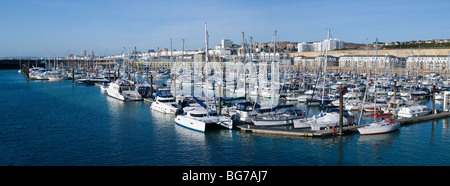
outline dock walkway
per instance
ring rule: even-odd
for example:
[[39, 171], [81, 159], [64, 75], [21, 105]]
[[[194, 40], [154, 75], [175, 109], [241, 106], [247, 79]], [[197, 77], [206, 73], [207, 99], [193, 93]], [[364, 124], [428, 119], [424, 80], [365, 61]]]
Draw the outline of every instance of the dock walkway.
[[[268, 127], [264, 127], [245, 124], [246, 125], [239, 125], [236, 127], [244, 131], [255, 133], [265, 134], [280, 135], [295, 136], [316, 137], [335, 135], [339, 134], [338, 133], [338, 128], [334, 132], [332, 129], [328, 129], [316, 131], [308, 129], [302, 128], [299, 129], [295, 128], [289, 129], [282, 128]], [[345, 126], [344, 125], [343, 130], [344, 135], [345, 133], [356, 132], [358, 127], [366, 126], [364, 125], [356, 125], [352, 126]]]
[[[327, 129], [323, 130], [315, 131], [308, 129], [302, 128], [304, 129], [291, 128], [293, 129], [274, 127], [265, 127], [257, 126], [246, 124], [242, 124], [235, 126], [241, 130], [254, 133], [274, 135], [296, 136], [301, 137], [321, 137], [325, 136], [338, 135], [338, 128], [334, 131], [331, 129]], [[450, 118], [450, 112], [441, 112], [436, 114], [431, 114], [424, 116], [397, 120], [401, 125], [401, 126], [430, 121], [435, 120], [446, 118]], [[357, 132], [357, 128], [365, 126], [366, 124], [362, 125], [344, 126], [343, 129], [343, 134], [354, 133], [352, 132]]]

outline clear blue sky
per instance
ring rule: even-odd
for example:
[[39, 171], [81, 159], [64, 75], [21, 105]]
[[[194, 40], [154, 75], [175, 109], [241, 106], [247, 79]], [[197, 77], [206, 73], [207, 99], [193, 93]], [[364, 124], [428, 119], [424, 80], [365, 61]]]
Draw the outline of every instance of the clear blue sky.
[[331, 29], [333, 37], [348, 42], [365, 43], [367, 37], [371, 43], [376, 37], [385, 42], [450, 38], [450, 2], [446, 0], [378, 0], [374, 1], [358, 0], [307, 0], [246, 1], [238, 0], [208, 0], [204, 1], [178, 0], [151, 1], [145, 0], [6, 0], [0, 2], [0, 57], [13, 56], [44, 56], [44, 50], [48, 56], [66, 56], [67, 50], [79, 56], [81, 49], [94, 50], [96, 55], [104, 55], [107, 48], [109, 54], [120, 54], [123, 48], [136, 48], [141, 51], [158, 48], [170, 48], [169, 39], [173, 38], [173, 49], [181, 50], [181, 39], [185, 39], [185, 49], [196, 49], [204, 47], [204, 23], [208, 21], [208, 29], [210, 37], [210, 47], [219, 44], [221, 39], [231, 39], [235, 43], [242, 43], [242, 31], [247, 37], [252, 36], [255, 42], [272, 42], [273, 31], [278, 30], [278, 41], [308, 42], [326, 39], [327, 28]]

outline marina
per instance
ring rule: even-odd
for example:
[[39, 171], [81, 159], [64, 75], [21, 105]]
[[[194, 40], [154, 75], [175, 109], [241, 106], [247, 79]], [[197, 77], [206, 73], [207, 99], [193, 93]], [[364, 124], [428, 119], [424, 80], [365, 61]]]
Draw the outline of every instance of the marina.
[[380, 43], [377, 37], [372, 44], [350, 44], [360, 49], [356, 51], [344, 47], [344, 41], [332, 37], [331, 30], [327, 28], [327, 35], [320, 41], [311, 43], [278, 41], [278, 30], [273, 31], [270, 43], [253, 42], [253, 36], [247, 36], [242, 31], [242, 44], [234, 44], [230, 39], [223, 39], [219, 45], [211, 47], [208, 25], [205, 21], [203, 35], [204, 48], [184, 51], [186, 40], [182, 39], [181, 52], [172, 48], [172, 37], [170, 47], [142, 52], [135, 47], [123, 47], [120, 54], [111, 55], [95, 56], [92, 49], [90, 56], [84, 48], [79, 57], [67, 51], [67, 57], [48, 57], [44, 47], [45, 58], [8, 58], [0, 60], [0, 67], [14, 70], [0, 70], [0, 93], [2, 97], [0, 139], [0, 148], [4, 154], [0, 160], [0, 165], [226, 165], [230, 166], [257, 165], [291, 166], [296, 165], [449, 165], [449, 156], [450, 80], [447, 72], [450, 65], [450, 51], [447, 45], [450, 40], [429, 40], [425, 49], [421, 48], [422, 42], [414, 42], [412, 46], [418, 45], [416, 50], [412, 48], [408, 54], [388, 47], [396, 43]]
[[[0, 107], [2, 122], [0, 144], [3, 156], [0, 160], [1, 165], [106, 165], [133, 166], [139, 165], [186, 166], [192, 165], [247, 166], [278, 165], [283, 166], [358, 166], [449, 165], [448, 158], [450, 132], [449, 119], [440, 119], [405, 125], [391, 133], [376, 135], [359, 135], [356, 131], [343, 135], [333, 135], [321, 137], [287, 136], [245, 132], [238, 129], [231, 130], [219, 128], [203, 133], [184, 128], [174, 123], [175, 116], [151, 110], [148, 103], [142, 101], [134, 102], [125, 102], [112, 98], [95, 86], [72, 86], [70, 81], [27, 81], [22, 74], [18, 74], [16, 70], [0, 70], [0, 81], [3, 107]], [[310, 111], [314, 115], [319, 112], [318, 107], [314, 105]], [[298, 108], [303, 109], [304, 105], [298, 104]], [[427, 101], [426, 105], [431, 107], [431, 102]], [[369, 119], [371, 117], [363, 117], [363, 121]]]
[[[276, 66], [273, 61], [269, 64], [261, 63], [252, 63], [248, 66], [243, 63], [236, 62], [229, 66], [224, 63], [210, 62], [209, 66], [214, 72], [212, 84], [192, 74], [201, 74], [202, 69], [208, 66], [205, 62], [182, 66], [171, 66], [136, 69], [98, 67], [84, 72], [78, 70], [79, 78], [91, 79], [97, 83], [74, 83], [76, 78], [63, 78], [56, 80], [32, 80], [30, 69], [25, 67], [22, 71], [24, 75], [14, 70], [2, 70], [2, 82], [8, 91], [21, 90], [13, 87], [20, 85], [24, 91], [16, 95], [22, 95], [34, 91], [34, 87], [41, 89], [36, 96], [49, 98], [36, 103], [37, 99], [31, 96], [29, 102], [37, 104], [26, 118], [41, 112], [52, 115], [41, 121], [41, 125], [57, 125], [52, 127], [60, 128], [67, 125], [74, 125], [71, 120], [94, 126], [98, 125], [109, 128], [109, 135], [124, 138], [112, 140], [127, 144], [125, 155], [115, 155], [116, 150], [110, 149], [104, 156], [109, 157], [109, 161], [100, 161], [90, 154], [96, 146], [88, 145], [88, 151], [80, 152], [83, 158], [72, 157], [67, 161], [64, 155], [55, 155], [51, 160], [43, 161], [43, 165], [183, 165], [267, 165], [261, 156], [254, 154], [269, 147], [275, 165], [422, 165], [413, 161], [394, 162], [400, 155], [396, 149], [385, 152], [394, 156], [386, 161], [373, 161], [373, 157], [355, 163], [352, 159], [356, 157], [364, 159], [362, 155], [349, 149], [356, 147], [370, 145], [375, 147], [365, 153], [377, 151], [379, 147], [390, 146], [402, 136], [423, 135], [419, 128], [432, 128], [433, 136], [437, 125], [442, 125], [442, 137], [450, 136], [448, 128], [450, 114], [444, 106], [447, 99], [446, 87], [439, 83], [430, 88], [427, 95], [415, 98], [386, 93], [405, 82], [402, 94], [411, 89], [412, 82], [404, 81], [393, 75], [384, 88], [380, 78], [373, 78], [367, 75], [327, 72], [325, 78], [306, 72], [309, 76], [294, 78], [296, 74], [306, 74], [291, 66]], [[384, 134], [366, 135], [359, 134], [358, 129], [368, 126], [378, 118], [393, 118], [402, 127]], [[48, 102], [68, 102], [62, 98], [76, 99], [63, 105], [84, 105], [82, 109], [73, 108], [69, 111], [51, 110], [37, 111], [41, 104]], [[396, 114], [403, 108], [415, 108], [419, 105], [428, 109], [428, 114], [421, 115], [417, 114], [407, 118], [397, 118]], [[158, 160], [143, 159], [129, 162], [125, 161], [129, 158], [158, 151], [173, 143], [189, 143], [190, 147], [176, 146], [150, 156]], [[312, 149], [322, 155], [305, 161], [281, 161], [287, 157], [276, 155], [287, 153], [293, 157], [316, 156], [302, 149]], [[129, 132], [139, 134], [136, 130], [145, 129], [142, 134], [131, 141], [124, 139], [129, 137], [113, 132], [121, 129], [104, 124], [121, 126]], [[4, 164], [11, 163], [17, 165], [40, 164], [34, 161], [22, 161], [31, 155], [13, 157], [13, 152]], [[210, 148], [201, 150], [204, 145], [217, 150], [222, 148], [221, 139], [233, 147], [225, 149], [225, 155], [212, 152]], [[190, 156], [191, 150], [199, 150], [206, 154], [214, 153], [214, 158], [198, 158]], [[345, 158], [350, 155], [351, 159], [343, 158], [343, 154], [328, 151], [336, 148], [335, 143], [345, 145]], [[256, 69], [258, 73], [246, 79], [241, 68]], [[130, 152], [140, 148], [127, 143], [136, 143], [135, 139], [141, 141], [136, 145], [144, 145], [152, 151], [139, 150], [137, 154]], [[183, 161], [175, 161], [171, 158], [163, 158], [176, 149], [176, 155], [181, 156]], [[299, 93], [289, 95], [288, 93], [309, 91], [304, 101], [287, 97], [302, 97]], [[280, 141], [285, 148], [279, 149], [269, 145], [274, 141]], [[75, 68], [69, 66], [66, 77], [75, 77]], [[16, 123], [14, 120], [20, 112], [5, 118], [7, 123]], [[271, 123], [254, 125], [256, 116]], [[218, 160], [230, 155], [236, 159], [225, 163]], [[51, 129], [47, 136], [66, 135], [73, 132], [71, 128], [69, 133], [56, 134]], [[100, 140], [107, 148], [118, 145], [113, 143]], [[340, 86], [361, 85], [352, 91]], [[73, 148], [64, 150], [59, 147], [52, 147], [63, 153], [71, 152]], [[321, 84], [326, 78], [328, 82], [336, 82], [338, 86]], [[318, 142], [323, 146], [331, 145], [331, 148], [318, 148], [313, 144]], [[244, 146], [248, 148], [258, 148], [250, 151], [236, 151]], [[325, 160], [324, 153], [336, 154], [329, 160]], [[416, 80], [421, 82], [430, 77], [440, 77], [433, 74]], [[133, 129], [128, 129], [130, 123], [136, 123], [140, 127]], [[282, 87], [302, 87], [284, 92]], [[158, 135], [156, 146], [153, 139], [150, 144], [144, 140], [154, 138]], [[47, 69], [43, 68], [31, 71], [47, 73]], [[114, 95], [108, 91], [115, 86], [115, 82], [119, 83], [114, 90]], [[355, 78], [342, 81], [346, 74]], [[246, 144], [248, 140], [256, 140], [261, 142]], [[445, 140], [437, 143], [443, 143], [443, 148], [448, 147]], [[10, 128], [2, 131], [14, 131], [18, 128]], [[433, 165], [434, 160], [430, 160], [425, 165]], [[98, 134], [102, 131], [92, 131], [87, 126], [87, 130]], [[437, 94], [443, 98], [432, 100]], [[6, 101], [7, 106], [17, 104]], [[75, 143], [82, 145], [90, 140]], [[116, 62], [114, 66], [126, 66]], [[380, 102], [380, 98], [391, 101]], [[80, 110], [89, 112], [77, 114]], [[281, 73], [273, 73], [272, 68]], [[120, 96], [133, 96], [126, 99]], [[244, 153], [250, 153], [256, 156], [249, 156]], [[113, 75], [99, 76], [104, 73]], [[103, 81], [112, 83], [103, 85]], [[89, 91], [81, 94], [77, 91]], [[4, 144], [12, 138], [6, 138]], [[300, 144], [304, 147], [292, 147]], [[67, 142], [74, 143], [74, 138]], [[313, 104], [311, 98], [317, 99]], [[28, 102], [21, 99], [17, 102]], [[430, 89], [438, 87], [438, 91]], [[370, 90], [370, 85], [376, 88]], [[20, 122], [26, 124], [31, 122]]]

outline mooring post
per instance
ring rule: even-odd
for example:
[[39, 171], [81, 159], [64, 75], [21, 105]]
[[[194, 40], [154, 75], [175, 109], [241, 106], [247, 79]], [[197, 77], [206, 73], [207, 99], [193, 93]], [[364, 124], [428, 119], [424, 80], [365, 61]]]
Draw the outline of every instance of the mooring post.
[[436, 114], [435, 105], [435, 86], [433, 83], [433, 87], [432, 100], [432, 113], [435, 114]]
[[152, 99], [153, 91], [153, 77], [151, 73], [150, 78], [150, 96]]
[[343, 90], [346, 88], [344, 87], [339, 87], [338, 90], [340, 91], [339, 96], [339, 131], [339, 135], [342, 135], [343, 133]]
[[217, 111], [220, 116], [222, 114], [221, 109], [222, 111], [222, 95], [221, 90], [222, 92], [221, 82], [219, 82], [218, 85], [218, 111]]

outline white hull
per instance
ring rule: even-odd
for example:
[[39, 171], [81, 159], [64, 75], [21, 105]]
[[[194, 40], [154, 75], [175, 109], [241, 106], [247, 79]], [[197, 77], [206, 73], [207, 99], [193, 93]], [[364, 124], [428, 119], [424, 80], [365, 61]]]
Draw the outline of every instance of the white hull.
[[157, 101], [155, 103], [154, 101], [150, 107], [153, 110], [164, 113], [169, 114], [175, 114], [177, 111], [177, 107], [171, 105], [176, 103], [161, 103]]
[[390, 124], [372, 123], [374, 124], [370, 124], [364, 127], [358, 128], [358, 131], [363, 135], [378, 134], [387, 133], [395, 130], [399, 128], [400, 126], [401, 125], [397, 123], [395, 124]]
[[283, 119], [279, 120], [266, 120], [262, 119], [256, 120], [252, 119], [253, 124], [256, 126], [274, 126], [285, 125], [292, 124], [292, 120], [287, 120]]
[[122, 95], [118, 92], [114, 90], [108, 89], [107, 88], [107, 92], [108, 96], [124, 101], [125, 101], [125, 99], [123, 95]]
[[206, 125], [209, 125], [216, 124], [220, 126], [225, 127], [231, 130], [233, 127], [231, 119], [221, 115], [209, 115], [207, 111], [202, 107], [198, 106], [200, 107], [187, 107], [183, 108], [185, 114], [181, 115], [179, 115], [175, 118], [175, 122], [179, 125], [196, 131], [203, 132], [205, 131]]
[[[106, 91], [107, 91], [108, 96], [124, 101], [138, 101], [142, 100], [142, 96], [140, 95], [138, 91], [136, 91], [134, 85], [133, 86], [130, 82], [119, 80], [118, 80], [115, 82], [110, 83], [110, 84]], [[119, 83], [119, 84], [117, 83], [118, 81]]]
[[[310, 128], [310, 127], [314, 130], [318, 130], [321, 128], [337, 126], [339, 126], [339, 113], [325, 113], [325, 115], [323, 116], [314, 116], [310, 118], [305, 120], [305, 119], [294, 120], [294, 128]], [[351, 116], [347, 118], [343, 117], [343, 126], [346, 126], [354, 123], [353, 119], [355, 118]]]
[[176, 125], [177, 124], [190, 129], [201, 132], [205, 132], [206, 123], [205, 122], [193, 119], [190, 118], [182, 115], [180, 115], [175, 118]]
[[402, 113], [399, 111], [397, 115], [399, 116], [397, 117], [408, 118], [415, 117], [419, 117], [427, 115], [431, 113], [431, 110], [430, 110], [426, 112], [414, 113], [416, 114], [406, 113]]
[[418, 105], [414, 106], [406, 107], [400, 109], [397, 114], [399, 116], [397, 117], [407, 118], [414, 117], [418, 117], [430, 114], [431, 112], [431, 111], [427, 106], [423, 105]]
[[49, 81], [57, 81], [65, 79], [62, 77], [49, 77], [51, 76], [47, 77]]

